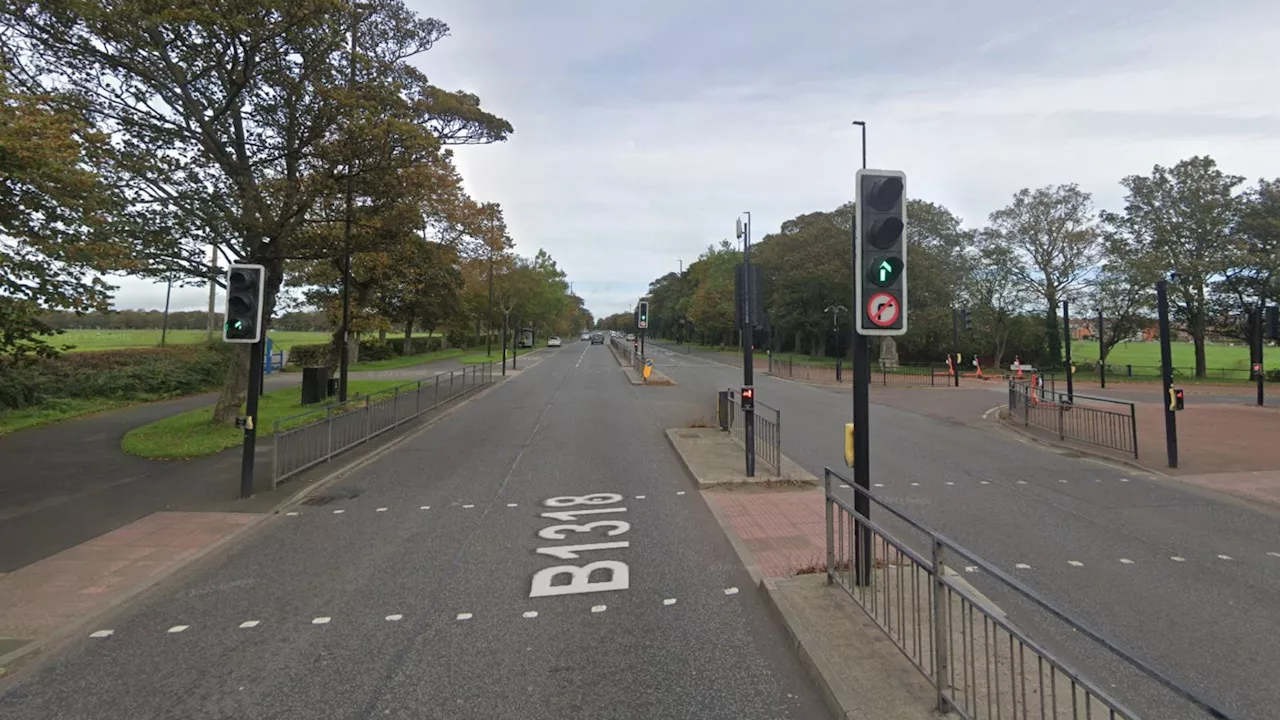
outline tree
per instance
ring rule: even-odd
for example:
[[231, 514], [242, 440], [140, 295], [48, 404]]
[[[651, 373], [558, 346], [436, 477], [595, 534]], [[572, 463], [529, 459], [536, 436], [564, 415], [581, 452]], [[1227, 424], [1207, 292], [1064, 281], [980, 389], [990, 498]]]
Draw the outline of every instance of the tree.
[[[17, 0], [6, 5], [6, 21], [27, 75], [65, 90], [114, 142], [103, 171], [114, 187], [127, 189], [130, 206], [116, 233], [136, 240], [135, 256], [146, 262], [146, 272], [206, 278], [205, 251], [212, 244], [226, 257], [264, 264], [268, 270], [264, 305], [270, 317], [287, 259], [335, 256], [331, 233], [306, 232], [308, 224], [331, 212], [350, 178], [357, 197], [384, 196], [425, 164], [440, 167], [443, 143], [502, 141], [512, 131], [508, 123], [480, 110], [468, 95], [444, 95], [405, 60], [432, 47], [449, 29], [438, 20], [418, 18], [398, 0], [372, 0], [359, 12], [366, 42], [351, 54], [347, 32], [357, 26], [349, 4], [335, 0], [249, 0], [230, 9], [192, 0], [179, 0], [160, 6], [138, 0]], [[214, 418], [229, 423], [236, 414], [247, 384], [248, 346], [235, 352]]]
[[1224, 174], [1209, 156], [1197, 156], [1181, 161], [1170, 169], [1156, 165], [1150, 176], [1128, 176], [1120, 182], [1128, 191], [1123, 215], [1107, 215], [1108, 220], [1139, 253], [1149, 256], [1160, 274], [1170, 276], [1170, 301], [1176, 315], [1186, 326], [1194, 342], [1196, 377], [1205, 377], [1205, 340], [1210, 318], [1211, 284], [1226, 273], [1232, 265], [1236, 251], [1232, 236], [1240, 216], [1240, 203], [1232, 192], [1245, 178]]
[[1139, 243], [1115, 226], [1116, 216], [1104, 212], [1104, 261], [1095, 280], [1095, 293], [1092, 304], [1094, 312], [1103, 318], [1103, 327], [1100, 332], [1100, 362], [1105, 364], [1109, 351], [1119, 343], [1139, 335], [1150, 324], [1155, 305], [1155, 284], [1161, 277], [1158, 260]]
[[107, 309], [111, 287], [92, 274], [128, 265], [127, 254], [99, 232], [115, 205], [115, 196], [86, 165], [87, 157], [105, 143], [106, 137], [94, 131], [87, 117], [66, 108], [55, 94], [25, 92], [15, 89], [8, 69], [0, 67], [0, 269], [0, 354], [15, 360], [27, 354], [52, 355], [58, 350], [42, 336], [56, 331], [41, 317], [47, 309], [61, 309], [80, 313]]
[[1014, 251], [1015, 262], [1012, 268], [1017, 282], [1044, 302], [1046, 338], [1050, 363], [1057, 365], [1062, 363], [1060, 327], [1057, 314], [1060, 301], [1084, 284], [1097, 262], [1099, 247], [1091, 196], [1072, 183], [1034, 190], [1024, 189], [1015, 194], [1011, 205], [989, 214], [991, 236]]
[[[1212, 285], [1215, 314], [1220, 320], [1220, 331], [1230, 332], [1255, 347], [1257, 327], [1255, 315], [1259, 308], [1280, 301], [1280, 179], [1269, 181], [1264, 179], [1240, 196], [1239, 219], [1232, 237], [1232, 249], [1228, 266], [1220, 279]], [[1261, 358], [1253, 357], [1252, 362], [1260, 362]]]
[[1017, 314], [1026, 306], [1027, 292], [1017, 279], [1015, 254], [1009, 246], [985, 234], [980, 237], [977, 256], [966, 292], [976, 313], [975, 319], [982, 334], [989, 339], [991, 350], [991, 364], [997, 368], [1001, 367]]

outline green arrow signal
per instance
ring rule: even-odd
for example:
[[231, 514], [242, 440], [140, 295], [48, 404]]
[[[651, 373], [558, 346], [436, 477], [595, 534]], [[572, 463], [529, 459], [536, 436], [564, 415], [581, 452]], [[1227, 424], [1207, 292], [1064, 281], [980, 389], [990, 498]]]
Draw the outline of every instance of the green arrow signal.
[[894, 283], [902, 273], [903, 265], [901, 258], [890, 256], [875, 259], [868, 273], [868, 280], [879, 287], [886, 287]]

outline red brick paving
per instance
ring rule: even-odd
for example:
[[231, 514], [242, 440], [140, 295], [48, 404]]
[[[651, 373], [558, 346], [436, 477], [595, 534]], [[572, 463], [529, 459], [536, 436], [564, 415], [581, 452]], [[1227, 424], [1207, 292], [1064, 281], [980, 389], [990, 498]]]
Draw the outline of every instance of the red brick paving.
[[262, 517], [245, 513], [212, 513], [160, 512], [0, 577], [0, 637], [33, 638], [46, 635], [65, 623], [103, 606], [172, 567], [177, 563]]
[[825, 565], [825, 537], [824, 494], [820, 489], [811, 491], [771, 493], [761, 492], [704, 492], [708, 502], [715, 504], [738, 536], [752, 553], [760, 570], [768, 577], [790, 577], [800, 567]]
[[1147, 467], [1173, 475], [1280, 470], [1280, 408], [1241, 405], [1203, 404], [1190, 405], [1176, 414], [1179, 455], [1179, 468], [1172, 469], [1167, 466], [1164, 411], [1162, 406], [1152, 403], [1139, 403], [1137, 409], [1140, 462]]

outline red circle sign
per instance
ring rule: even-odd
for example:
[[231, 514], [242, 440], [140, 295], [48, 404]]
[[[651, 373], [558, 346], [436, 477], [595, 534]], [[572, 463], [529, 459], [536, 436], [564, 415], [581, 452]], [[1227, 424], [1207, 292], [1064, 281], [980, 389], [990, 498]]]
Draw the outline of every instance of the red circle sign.
[[878, 327], [885, 328], [892, 326], [898, 319], [901, 308], [900, 303], [892, 294], [885, 292], [878, 292], [867, 301], [866, 314], [869, 320]]

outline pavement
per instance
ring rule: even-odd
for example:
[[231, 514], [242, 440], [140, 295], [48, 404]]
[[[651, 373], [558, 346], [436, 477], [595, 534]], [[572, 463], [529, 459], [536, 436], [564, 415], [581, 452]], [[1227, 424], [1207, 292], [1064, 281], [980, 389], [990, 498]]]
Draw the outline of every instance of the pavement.
[[[0, 489], [0, 574], [8, 573], [160, 511], [228, 510], [265, 512], [282, 498], [267, 494], [254, 503], [228, 504], [239, 495], [240, 449], [192, 460], [156, 461], [129, 455], [120, 449], [120, 440], [132, 429], [169, 416], [209, 405], [216, 401], [217, 393], [207, 393], [170, 400], [127, 407], [0, 436], [0, 464], [4, 469]], [[391, 371], [352, 374], [352, 378], [417, 379], [462, 367], [452, 359]], [[268, 391], [300, 384], [299, 373], [273, 373], [265, 378]], [[255, 473], [261, 477], [269, 476], [271, 444], [259, 440]]]
[[659, 409], [689, 394], [679, 387], [633, 387], [605, 348], [576, 343], [546, 355], [516, 379], [477, 396], [450, 415], [301, 501], [239, 533], [234, 541], [176, 573], [0, 682], [0, 716], [31, 718], [169, 717], [638, 718], [818, 718], [827, 716], [823, 699], [794, 656], [790, 640], [666, 442]]
[[[1271, 718], [1280, 699], [1280, 686], [1272, 682], [1280, 653], [1280, 555], [1280, 511], [1270, 505], [1214, 491], [1177, 478], [1089, 458], [1077, 452], [1032, 441], [998, 425], [988, 414], [1008, 402], [1004, 388], [871, 388], [872, 489], [879, 497], [983, 558], [1132, 653], [1225, 706], [1235, 718]], [[781, 410], [784, 453], [819, 477], [824, 467], [843, 468], [842, 428], [852, 412], [849, 388], [811, 386], [756, 373], [757, 400]], [[1075, 664], [1114, 678], [1121, 695], [1152, 717], [1180, 717], [1167, 693], [1150, 682], [1131, 678], [1111, 657], [1070, 630], [1050, 621], [993, 579], [976, 572], [970, 582], [1007, 610], [1011, 618], [1043, 644]], [[658, 347], [648, 355], [684, 389], [684, 395], [652, 399], [651, 411], [665, 428], [713, 421], [715, 391], [742, 384], [741, 371], [699, 353], [687, 355]], [[790, 565], [805, 562], [812, 549], [800, 548]]]

